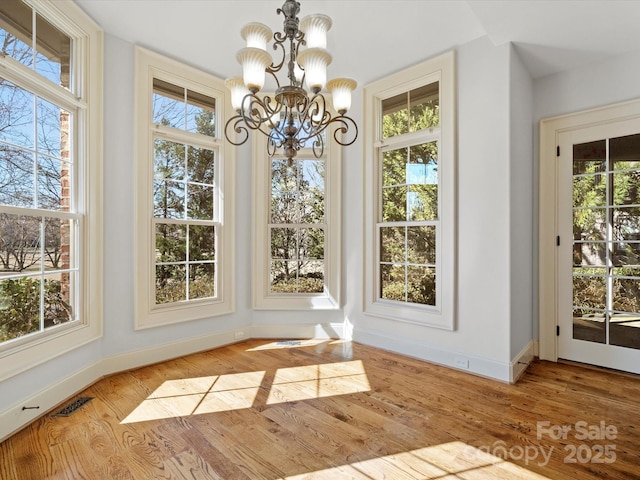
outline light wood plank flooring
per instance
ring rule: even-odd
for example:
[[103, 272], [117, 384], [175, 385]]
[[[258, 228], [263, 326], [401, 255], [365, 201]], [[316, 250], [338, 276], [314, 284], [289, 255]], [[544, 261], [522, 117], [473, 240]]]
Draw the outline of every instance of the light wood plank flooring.
[[79, 394], [95, 398], [68, 417], [46, 415], [0, 445], [0, 479], [99, 479], [367, 479], [640, 479], [640, 378], [613, 372], [539, 361], [532, 364], [517, 385], [508, 385], [350, 342], [253, 340], [106, 377]]

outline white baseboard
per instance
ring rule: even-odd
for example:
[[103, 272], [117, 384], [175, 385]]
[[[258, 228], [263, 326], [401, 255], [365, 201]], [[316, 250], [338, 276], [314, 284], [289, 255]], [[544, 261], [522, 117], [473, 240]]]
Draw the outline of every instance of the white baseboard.
[[346, 329], [344, 324], [301, 325], [280, 325], [248, 326], [209, 335], [197, 337], [105, 357], [96, 363], [77, 372], [0, 413], [0, 443], [4, 440], [40, 417], [48, 413], [61, 404], [105, 376], [120, 372], [227, 345], [252, 338], [344, 338]]
[[267, 324], [263, 325], [255, 324], [251, 326], [251, 338], [285, 338], [289, 339], [312, 338], [324, 338], [345, 339], [349, 339], [349, 333], [345, 324], [341, 323], [332, 323], [330, 324], [291, 324], [275, 325]]
[[84, 389], [102, 377], [101, 362], [97, 362], [69, 376], [64, 379], [26, 399], [22, 402], [7, 409], [0, 413], [0, 443], [4, 440], [40, 417], [48, 413], [63, 402]]
[[518, 379], [522, 376], [526, 369], [532, 361], [535, 355], [535, 343], [532, 339], [512, 361], [510, 365], [510, 383], [516, 383]]
[[103, 376], [168, 360], [195, 353], [220, 347], [251, 338], [250, 334], [251, 326], [236, 329], [164, 344], [130, 352], [104, 357], [101, 363]]
[[353, 340], [367, 345], [405, 355], [448, 367], [485, 377], [507, 382], [511, 380], [511, 365], [507, 363], [441, 348], [422, 342], [394, 337], [363, 329], [354, 328]]

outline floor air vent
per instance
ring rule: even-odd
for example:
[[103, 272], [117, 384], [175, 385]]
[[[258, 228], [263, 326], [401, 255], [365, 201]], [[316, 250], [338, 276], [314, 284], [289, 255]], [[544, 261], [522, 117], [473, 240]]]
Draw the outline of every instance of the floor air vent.
[[68, 417], [89, 401], [93, 399], [93, 397], [80, 397], [75, 400], [63, 408], [59, 411], [53, 414], [53, 416], [57, 416]]

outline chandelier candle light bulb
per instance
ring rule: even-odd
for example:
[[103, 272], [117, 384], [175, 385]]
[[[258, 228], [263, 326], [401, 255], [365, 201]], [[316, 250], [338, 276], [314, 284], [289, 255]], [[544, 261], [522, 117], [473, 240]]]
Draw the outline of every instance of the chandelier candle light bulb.
[[331, 28], [332, 22], [331, 18], [322, 14], [313, 14], [303, 18], [300, 23], [300, 30], [305, 33], [305, 38], [308, 48], [321, 48], [326, 49], [327, 45], [327, 31]]
[[[321, 14], [308, 15], [300, 22], [297, 16], [300, 10], [300, 1], [286, 0], [277, 13], [284, 16], [283, 31], [274, 33], [264, 24], [256, 22], [247, 24], [240, 32], [247, 45], [239, 51], [236, 58], [243, 68], [243, 78], [235, 77], [224, 82], [231, 92], [231, 103], [237, 114], [228, 120], [225, 127], [225, 138], [234, 145], [242, 145], [247, 141], [250, 130], [257, 130], [267, 137], [267, 152], [270, 158], [279, 152], [291, 162], [301, 148], [311, 148], [315, 157], [320, 158], [323, 154], [329, 127], [333, 127], [333, 140], [344, 146], [351, 145], [357, 139], [358, 131], [355, 121], [346, 115], [351, 105], [351, 92], [357, 87], [354, 80], [343, 78], [327, 81], [327, 68], [333, 59], [327, 49], [327, 33], [333, 24], [329, 16]], [[257, 96], [258, 92], [264, 87], [267, 73], [272, 76], [277, 85], [274, 96]], [[326, 86], [332, 95], [334, 109], [339, 114], [332, 116], [322, 91]], [[266, 47], [273, 39], [273, 50], [281, 52], [282, 58], [274, 62]], [[288, 83], [281, 84], [276, 74], [281, 71], [285, 72]]]
[[246, 47], [253, 48], [257, 48], [267, 51], [267, 43], [273, 39], [273, 33], [269, 27], [259, 22], [254, 22], [246, 25], [242, 28], [241, 33], [242, 38], [246, 41]]

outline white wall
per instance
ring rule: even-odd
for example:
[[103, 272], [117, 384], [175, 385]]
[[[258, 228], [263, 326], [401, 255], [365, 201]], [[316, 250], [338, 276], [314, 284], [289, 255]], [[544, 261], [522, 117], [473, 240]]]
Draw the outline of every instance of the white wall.
[[[537, 302], [538, 288], [537, 270], [538, 260], [538, 235], [537, 220], [538, 216], [539, 152], [539, 122], [543, 119], [603, 106], [635, 99], [640, 97], [640, 50], [535, 80], [533, 86], [534, 156], [534, 216], [535, 220], [533, 236], [534, 242], [534, 258], [535, 272], [533, 289], [535, 302]], [[534, 317], [534, 338], [539, 338], [539, 329], [536, 305]]]
[[510, 159], [509, 163], [510, 175], [510, 198], [509, 202], [510, 216], [510, 244], [511, 342], [510, 359], [514, 359], [523, 349], [527, 348], [532, 340], [534, 312], [533, 307], [533, 223], [533, 123], [532, 119], [533, 99], [533, 81], [515, 50], [511, 45], [510, 78]]
[[[362, 314], [362, 284], [358, 281], [348, 280], [346, 315], [354, 325], [354, 339], [453, 366], [459, 358], [468, 359], [471, 371], [504, 379], [510, 361], [511, 291], [510, 244], [512, 240], [510, 171], [510, 73], [511, 51], [509, 45], [495, 47], [488, 39], [484, 38], [459, 47], [457, 52], [458, 106], [458, 176], [457, 195], [458, 207], [457, 328], [453, 332], [393, 321]], [[345, 211], [346, 230], [346, 266], [349, 274], [362, 275], [362, 234], [361, 186], [356, 185], [351, 192], [346, 191], [346, 202], [351, 208]], [[361, 178], [362, 163], [346, 160], [346, 178]], [[528, 318], [529, 336], [530, 341], [531, 322]], [[531, 152], [522, 162], [530, 161]], [[523, 213], [531, 219], [531, 211]], [[526, 202], [519, 202], [530, 210]]]
[[[525, 179], [527, 175], [527, 77], [508, 45], [495, 46], [485, 38], [460, 46], [457, 52], [458, 160], [457, 322], [455, 331], [447, 331], [367, 316], [362, 313], [363, 295], [363, 163], [362, 134], [356, 144], [343, 150], [343, 310], [310, 312], [252, 311], [251, 306], [251, 165], [249, 145], [239, 148], [237, 159], [236, 248], [236, 313], [222, 317], [138, 331], [134, 330], [133, 212], [134, 190], [134, 45], [107, 34], [105, 38], [105, 131], [104, 184], [105, 195], [104, 338], [1, 383], [0, 421], [9, 417], [17, 425], [14, 415], [25, 401], [34, 399], [53, 406], [75, 392], [43, 393], [77, 373], [76, 386], [82, 379], [169, 357], [234, 341], [234, 332], [244, 331], [246, 335], [282, 337], [336, 332], [348, 336], [352, 327], [355, 340], [449, 365], [468, 359], [470, 371], [508, 381], [510, 363], [518, 347], [529, 339], [531, 319], [524, 315], [512, 324], [512, 315], [528, 303], [529, 297], [514, 296], [512, 282], [526, 283], [526, 269], [511, 267], [512, 257], [526, 258], [528, 248], [520, 222], [530, 216]], [[362, 126], [362, 100], [357, 90], [352, 108], [353, 118]], [[512, 120], [517, 126], [517, 133], [513, 133]], [[508, 94], [513, 83], [514, 95]]]

